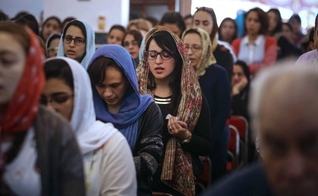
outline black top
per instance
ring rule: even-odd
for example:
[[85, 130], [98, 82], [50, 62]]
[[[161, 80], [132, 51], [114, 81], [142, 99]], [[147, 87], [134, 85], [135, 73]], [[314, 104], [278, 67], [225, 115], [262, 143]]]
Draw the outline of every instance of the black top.
[[[203, 166], [198, 156], [207, 156], [210, 151], [212, 146], [212, 142], [211, 125], [210, 118], [209, 107], [206, 100], [204, 96], [202, 96], [202, 107], [199, 119], [192, 133], [192, 137], [189, 143], [181, 144], [183, 150], [188, 152], [192, 155], [192, 160], [193, 170], [195, 175], [199, 175], [202, 171]], [[171, 97], [161, 97], [155, 96], [154, 98], [156, 103], [157, 103], [161, 110], [162, 115], [164, 120], [164, 124], [162, 130], [162, 137], [164, 145], [164, 153], [168, 139], [172, 137], [168, 132], [167, 125], [168, 121], [165, 117], [172, 112], [170, 105]], [[162, 192], [169, 193], [175, 196], [181, 194], [176, 191], [168, 186], [164, 184], [160, 181], [161, 170], [162, 168], [160, 167], [153, 179], [154, 180], [153, 185], [153, 190], [157, 192]]]
[[217, 64], [223, 67], [227, 72], [229, 80], [230, 79], [232, 78], [233, 68], [234, 61], [232, 55], [228, 49], [225, 46], [221, 45], [218, 44], [216, 48], [213, 52], [214, 57], [216, 58]]
[[249, 120], [248, 109], [248, 99], [249, 87], [248, 87], [244, 89], [240, 92], [240, 93], [232, 97], [231, 104], [231, 115], [237, 115], [245, 117], [248, 121]]
[[268, 183], [263, 166], [259, 163], [254, 163], [253, 165], [247, 166], [235, 172], [224, 178], [219, 182], [214, 185], [202, 195], [204, 196], [272, 196], [273, 194]]

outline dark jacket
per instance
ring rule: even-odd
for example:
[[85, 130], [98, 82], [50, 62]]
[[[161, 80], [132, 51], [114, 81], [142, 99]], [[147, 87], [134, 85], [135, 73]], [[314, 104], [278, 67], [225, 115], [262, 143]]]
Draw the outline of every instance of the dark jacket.
[[74, 134], [69, 124], [56, 114], [45, 109], [44, 107], [40, 106], [34, 122], [35, 135], [36, 145], [38, 156], [37, 164], [41, 174], [42, 191], [42, 195], [49, 196], [61, 195], [70, 196], [84, 196], [86, 192], [85, 189], [84, 173], [81, 153]]
[[[135, 148], [133, 154], [137, 171], [138, 190], [138, 196], [152, 195], [151, 184], [151, 179], [157, 170], [158, 167], [162, 160], [163, 145], [162, 140], [161, 133], [163, 125], [163, 118], [160, 109], [157, 104], [153, 102], [149, 106], [145, 112], [141, 115], [138, 121], [138, 137]], [[140, 159], [136, 162], [136, 157]]]

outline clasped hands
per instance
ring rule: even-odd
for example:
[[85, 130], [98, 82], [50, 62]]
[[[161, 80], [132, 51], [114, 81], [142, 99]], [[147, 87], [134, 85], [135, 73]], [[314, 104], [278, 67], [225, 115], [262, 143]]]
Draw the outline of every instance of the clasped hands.
[[177, 137], [182, 141], [188, 139], [190, 136], [191, 138], [191, 133], [188, 129], [188, 127], [186, 123], [178, 120], [178, 117], [173, 116], [169, 114], [168, 114], [166, 118], [168, 121], [167, 125], [169, 134]]

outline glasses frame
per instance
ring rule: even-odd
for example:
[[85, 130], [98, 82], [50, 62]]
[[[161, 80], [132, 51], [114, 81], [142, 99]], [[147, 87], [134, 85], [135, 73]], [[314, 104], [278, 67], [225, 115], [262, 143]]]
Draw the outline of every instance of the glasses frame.
[[[160, 55], [160, 58], [163, 60], [168, 60], [172, 58], [173, 52], [161, 51], [162, 52], [152, 51], [145, 51], [146, 57], [148, 60], [153, 60], [157, 59], [158, 55]], [[156, 54], [154, 58], [148, 58], [150, 57], [149, 54], [151, 52], [157, 53]], [[170, 57], [168, 58], [162, 56], [162, 53], [164, 52], [170, 55]]]
[[[129, 47], [130, 45], [134, 46], [138, 46], [139, 44], [137, 40], [134, 40], [130, 42], [128, 41], [124, 41], [123, 46], [125, 47]], [[128, 43], [128, 44], [127, 45], [127, 43]]]
[[[73, 37], [68, 35], [64, 37], [63, 35], [63, 42], [67, 44], [71, 44], [73, 40], [74, 42], [74, 44], [78, 46], [80, 46], [84, 44], [85, 42], [86, 44], [86, 40], [84, 38], [78, 37], [73, 38]], [[77, 40], [79, 39], [83, 39], [83, 43], [79, 44], [78, 44]], [[68, 41], [66, 39], [67, 37], [71, 39], [72, 40]]]
[[196, 52], [202, 51], [202, 46], [199, 47], [201, 48], [194, 48], [193, 46], [189, 47], [191, 46], [185, 46], [185, 48], [188, 52], [189, 49], [191, 49], [191, 51], [195, 53]]

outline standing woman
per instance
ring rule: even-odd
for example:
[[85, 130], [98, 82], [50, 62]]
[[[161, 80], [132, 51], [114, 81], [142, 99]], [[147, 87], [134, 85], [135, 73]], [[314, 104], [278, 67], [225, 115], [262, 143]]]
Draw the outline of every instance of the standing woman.
[[45, 81], [43, 69], [43, 63], [44, 57], [36, 36], [31, 31], [11, 22], [0, 22], [0, 76], [1, 80], [0, 97], [0, 127], [1, 131], [0, 182], [1, 195], [85, 195], [84, 178], [82, 160], [76, 139], [69, 125], [58, 116], [38, 105], [40, 95]]
[[238, 60], [244, 61], [248, 64], [250, 73], [251, 75], [255, 75], [261, 68], [272, 65], [276, 61], [277, 57], [277, 41], [273, 38], [265, 35], [267, 31], [268, 27], [268, 18], [266, 13], [261, 9], [256, 7], [248, 11], [245, 15], [245, 31], [246, 35], [242, 38], [239, 38], [233, 41], [232, 45], [234, 51], [237, 56]]
[[207, 100], [209, 107], [211, 116], [210, 120], [212, 125], [212, 151], [208, 153], [212, 163], [212, 180], [215, 181], [226, 174], [227, 152], [227, 148], [229, 137], [228, 125], [226, 125], [226, 121], [230, 114], [230, 82], [227, 76], [226, 70], [222, 67], [216, 64], [216, 61], [212, 53], [212, 45], [208, 34], [204, 29], [194, 27], [189, 29], [186, 29], [182, 37], [184, 43], [187, 51], [188, 56], [191, 62], [191, 66], [194, 67], [196, 74], [198, 77], [202, 91]]
[[57, 56], [65, 56], [69, 58], [73, 59], [77, 61], [86, 69], [87, 69], [89, 62], [95, 51], [95, 34], [91, 26], [87, 23], [83, 21], [77, 20], [73, 20], [66, 25], [63, 31], [63, 33], [59, 43], [58, 53]]
[[162, 145], [161, 131], [163, 122], [160, 110], [150, 95], [140, 95], [137, 81], [136, 72], [133, 59], [124, 47], [114, 44], [107, 44], [98, 48], [93, 57], [88, 70], [92, 85], [95, 110], [97, 119], [106, 122], [111, 122], [126, 138], [130, 146], [134, 159], [138, 185], [138, 195], [152, 195], [151, 184], [151, 178], [156, 171], [161, 161], [163, 143]]
[[45, 63], [46, 84], [41, 96], [41, 103], [54, 110], [59, 113], [68, 120], [77, 137], [82, 154], [84, 164], [86, 185], [86, 193], [88, 196], [111, 195], [131, 196], [135, 195], [137, 186], [136, 181], [135, 168], [131, 152], [128, 144], [124, 136], [110, 123], [106, 123], [96, 120], [91, 86], [89, 77], [85, 69], [75, 60], [64, 57], [49, 58]]
[[231, 78], [233, 69], [233, 63], [236, 58], [236, 55], [231, 53], [229, 49], [222, 45], [218, 44], [218, 39], [216, 35], [218, 31], [218, 28], [217, 21], [215, 13], [213, 9], [208, 7], [201, 7], [196, 9], [196, 11], [194, 15], [194, 27], [198, 27], [203, 29], [207, 31], [210, 36], [210, 38], [212, 45], [212, 50], [213, 54], [216, 59], [218, 65], [220, 65], [225, 68], [228, 74], [229, 79]]
[[296, 47], [295, 45], [290, 42], [283, 36], [282, 35], [282, 25], [283, 27], [281, 15], [279, 10], [275, 8], [273, 8], [269, 10], [268, 9], [267, 14], [269, 21], [268, 29], [266, 34], [276, 39], [278, 47], [277, 48], [277, 60], [283, 59], [287, 57], [292, 57], [297, 58], [301, 55], [302, 51], [301, 49]]
[[164, 119], [164, 125], [162, 131], [164, 147], [164, 158], [160, 169], [154, 179], [153, 185], [154, 191], [169, 193], [173, 195], [184, 195], [191, 196], [195, 194], [195, 176], [199, 175], [202, 171], [202, 164], [198, 156], [207, 156], [210, 151], [212, 145], [210, 115], [207, 102], [201, 92], [200, 85], [196, 75], [186, 55], [186, 50], [183, 43], [175, 34], [163, 27], [155, 27], [146, 35], [145, 49], [142, 60], [137, 69], [141, 94], [151, 93], [160, 108]]

